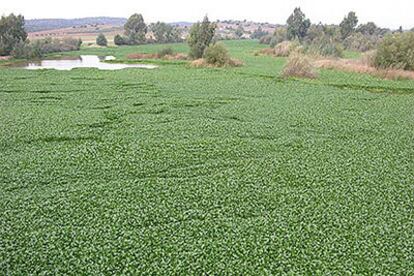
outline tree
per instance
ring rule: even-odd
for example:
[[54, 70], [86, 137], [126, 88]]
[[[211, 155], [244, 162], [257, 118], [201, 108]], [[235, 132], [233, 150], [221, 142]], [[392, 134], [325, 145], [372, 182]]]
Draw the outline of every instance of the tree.
[[190, 47], [190, 57], [197, 59], [202, 57], [206, 48], [210, 45], [214, 37], [216, 28], [216, 24], [210, 22], [206, 15], [202, 23], [198, 22], [191, 27], [190, 34], [188, 39], [188, 43]]
[[118, 46], [123, 45], [125, 45], [125, 42], [123, 37], [119, 34], [117, 34], [116, 36], [115, 34], [114, 40], [114, 44]]
[[100, 46], [104, 46], [106, 47], [108, 43], [108, 42], [104, 34], [102, 33], [100, 33], [96, 39], [96, 44]]
[[300, 8], [295, 8], [293, 14], [288, 18], [287, 23], [287, 37], [289, 40], [293, 40], [298, 39], [301, 41], [306, 35], [309, 28], [311, 24], [310, 20], [306, 18], [305, 14], [302, 12]]
[[342, 38], [343, 39], [345, 39], [353, 33], [355, 32], [355, 29], [358, 23], [358, 19], [355, 13], [355, 12], [350, 11], [348, 14], [343, 20], [340, 24], [340, 30]]
[[160, 43], [179, 42], [181, 39], [181, 35], [180, 31], [176, 28], [168, 24], [161, 22], [156, 22], [158, 23], [154, 23], [149, 26], [150, 31], [152, 32], [155, 38], [156, 42]]
[[27, 38], [27, 34], [24, 28], [25, 21], [22, 15], [15, 16], [13, 13], [8, 16], [2, 16], [0, 20], [0, 56], [5, 55], [9, 55], [12, 51], [15, 46], [22, 42], [25, 42]]
[[146, 40], [147, 26], [144, 21], [143, 16], [140, 14], [133, 14], [127, 21], [125, 25], [124, 24], [125, 35], [127, 36], [128, 44], [134, 45], [141, 44], [145, 43]]
[[369, 23], [359, 25], [356, 31], [363, 34], [364, 35], [373, 35], [379, 33], [380, 30], [379, 29], [374, 22], [367, 22]]

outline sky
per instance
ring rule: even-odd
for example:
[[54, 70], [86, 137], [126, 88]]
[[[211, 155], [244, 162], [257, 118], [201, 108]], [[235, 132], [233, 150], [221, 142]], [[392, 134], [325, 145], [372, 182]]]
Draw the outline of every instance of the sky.
[[193, 22], [201, 20], [206, 13], [211, 20], [222, 20], [229, 19], [242, 20], [246, 19], [259, 22], [284, 23], [295, 7], [301, 7], [302, 11], [315, 23], [334, 23], [338, 24], [349, 11], [355, 11], [361, 23], [372, 21], [381, 26], [395, 29], [402, 25], [404, 29], [410, 29], [414, 27], [414, 0], [286, 0], [210, 0], [206, 1], [190, 0], [149, 0], [145, 1], [135, 0], [118, 0], [114, 1], [94, 0], [69, 0], [64, 1], [54, 0], [15, 0], [11, 1], [1, 0], [0, 9], [0, 15], [12, 13], [23, 14], [26, 19], [43, 18], [73, 18], [101, 16], [127, 17], [135, 12], [143, 14], [145, 21], [149, 23], [157, 21], [172, 22], [184, 21]]

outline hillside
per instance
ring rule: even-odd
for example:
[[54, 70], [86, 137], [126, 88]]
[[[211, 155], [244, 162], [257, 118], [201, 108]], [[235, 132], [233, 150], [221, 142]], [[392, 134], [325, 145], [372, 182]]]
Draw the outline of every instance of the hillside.
[[93, 25], [107, 25], [120, 26], [124, 25], [127, 19], [126, 18], [106, 17], [87, 17], [89, 18], [66, 19], [36, 19], [26, 20], [26, 30], [29, 32], [35, 32], [66, 28], [82, 26]]

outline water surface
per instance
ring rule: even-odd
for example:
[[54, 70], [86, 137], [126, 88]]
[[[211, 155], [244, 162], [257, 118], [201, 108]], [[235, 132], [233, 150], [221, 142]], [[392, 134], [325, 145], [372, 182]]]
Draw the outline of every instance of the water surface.
[[66, 70], [70, 70], [76, 68], [97, 68], [101, 70], [118, 70], [128, 68], [136, 68], [153, 69], [158, 67], [154, 65], [142, 64], [132, 64], [110, 63], [104, 62], [110, 60], [116, 60], [113, 56], [102, 57], [94, 55], [81, 55], [81, 56], [72, 58], [52, 59], [48, 59], [37, 61], [31, 61], [26, 63], [20, 64], [15, 65], [14, 67], [18, 67], [30, 70], [47, 69]]

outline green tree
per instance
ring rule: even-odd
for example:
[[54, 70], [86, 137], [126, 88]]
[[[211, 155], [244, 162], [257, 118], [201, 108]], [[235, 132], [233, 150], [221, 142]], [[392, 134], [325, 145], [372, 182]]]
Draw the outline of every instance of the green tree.
[[102, 33], [101, 33], [97, 36], [96, 40], [96, 44], [100, 46], [104, 46], [106, 47], [108, 43], [108, 42], [104, 34]]
[[310, 20], [306, 18], [305, 14], [302, 12], [300, 8], [295, 8], [293, 14], [288, 18], [287, 23], [287, 37], [289, 40], [293, 40], [298, 39], [301, 41], [306, 35], [309, 28], [311, 24]]
[[160, 43], [164, 43], [179, 42], [181, 39], [181, 35], [180, 31], [176, 28], [168, 24], [161, 22], [156, 22], [158, 23], [154, 23], [149, 26], [150, 31], [152, 32], [155, 38], [156, 42]]
[[148, 29], [141, 14], [134, 14], [129, 18], [124, 26], [125, 34], [127, 36], [128, 44], [134, 45], [146, 43], [146, 34]]
[[342, 38], [343, 39], [345, 39], [353, 33], [355, 32], [356, 27], [358, 23], [358, 19], [355, 13], [355, 12], [350, 11], [348, 14], [343, 20], [340, 24], [340, 30]]
[[114, 40], [114, 44], [118, 46], [123, 45], [125, 45], [125, 42], [123, 37], [119, 34], [117, 34], [116, 36], [115, 34]]
[[356, 31], [363, 34], [364, 35], [372, 35], [376, 34], [380, 31], [379, 29], [374, 22], [367, 22], [369, 23], [359, 25]]
[[190, 34], [188, 39], [188, 43], [190, 47], [190, 57], [197, 59], [202, 57], [206, 48], [210, 45], [214, 37], [216, 28], [216, 24], [210, 22], [206, 15], [202, 23], [198, 22], [191, 27]]
[[14, 47], [22, 42], [25, 42], [27, 38], [27, 34], [24, 28], [25, 21], [22, 15], [15, 16], [13, 13], [8, 16], [2, 16], [0, 20], [0, 56], [5, 55], [9, 55], [12, 51]]

